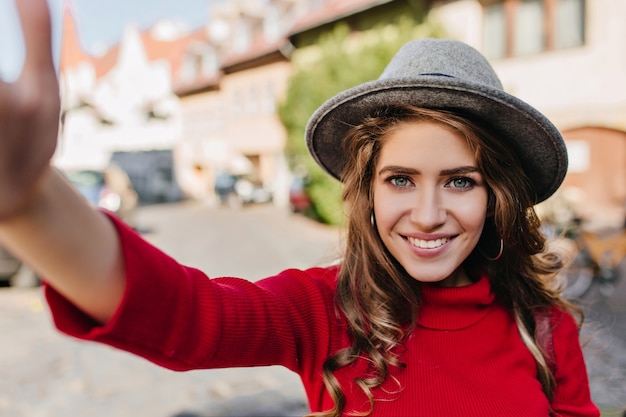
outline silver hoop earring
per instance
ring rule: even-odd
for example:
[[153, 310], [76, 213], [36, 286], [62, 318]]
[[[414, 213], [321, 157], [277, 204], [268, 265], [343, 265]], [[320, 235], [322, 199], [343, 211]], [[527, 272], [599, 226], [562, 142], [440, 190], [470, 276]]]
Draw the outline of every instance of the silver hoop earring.
[[370, 222], [373, 228], [374, 226], [375, 228], [375, 219], [373, 211], [370, 216]]
[[477, 247], [479, 251], [483, 256], [486, 259], [490, 261], [496, 261], [500, 259], [503, 253], [503, 241], [500, 237], [500, 246], [498, 254], [494, 257], [489, 257], [484, 253], [480, 247], [481, 246], [477, 246]]

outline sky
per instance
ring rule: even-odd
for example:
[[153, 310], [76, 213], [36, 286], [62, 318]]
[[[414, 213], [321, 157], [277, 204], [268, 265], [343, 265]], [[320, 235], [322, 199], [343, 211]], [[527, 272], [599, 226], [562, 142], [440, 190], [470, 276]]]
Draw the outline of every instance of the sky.
[[[228, 0], [72, 0], [80, 43], [87, 52], [94, 52], [117, 43], [120, 39], [127, 24], [132, 23], [142, 29], [148, 28], [161, 18], [169, 18], [184, 24], [191, 29], [200, 27], [208, 21], [210, 4]], [[17, 77], [23, 61], [23, 45], [20, 28], [14, 6], [14, 0], [0, 0], [0, 78], [11, 80]], [[58, 46], [60, 39], [62, 0], [48, 0], [53, 22], [53, 43], [55, 47], [55, 54], [58, 63]]]

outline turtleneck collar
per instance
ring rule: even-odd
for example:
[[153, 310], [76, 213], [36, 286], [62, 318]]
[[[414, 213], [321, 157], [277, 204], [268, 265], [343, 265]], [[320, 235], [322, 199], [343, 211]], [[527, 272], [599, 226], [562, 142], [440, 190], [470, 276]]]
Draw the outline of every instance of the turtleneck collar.
[[495, 297], [492, 292], [488, 277], [484, 274], [477, 282], [469, 285], [457, 287], [443, 287], [425, 283], [420, 286], [422, 297], [422, 305], [419, 309], [417, 326], [438, 330], [459, 330], [471, 326], [485, 317], [493, 303]]

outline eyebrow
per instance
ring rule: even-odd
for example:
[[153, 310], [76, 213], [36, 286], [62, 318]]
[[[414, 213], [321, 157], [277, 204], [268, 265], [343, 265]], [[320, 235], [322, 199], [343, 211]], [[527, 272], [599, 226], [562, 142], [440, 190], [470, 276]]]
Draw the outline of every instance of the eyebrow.
[[451, 169], [441, 171], [441, 175], [443, 176], [454, 175], [460, 175], [474, 173], [478, 173], [479, 171], [477, 167], [473, 166], [461, 166], [463, 167], [459, 167]]
[[[419, 175], [421, 172], [417, 169], [400, 166], [392, 166], [394, 165], [384, 167], [379, 171], [379, 175], [382, 175], [386, 173], [392, 173], [398, 175], [405, 175], [409, 176], [414, 175]], [[462, 166], [444, 170], [440, 172], [440, 176], [461, 175], [475, 173], [479, 173], [478, 167], [473, 166]]]
[[382, 175], [386, 173], [392, 173], [398, 175], [407, 175], [407, 176], [420, 174], [420, 171], [412, 168], [409, 168], [401, 166], [397, 166], [391, 165], [393, 166], [386, 166], [381, 169], [378, 174]]

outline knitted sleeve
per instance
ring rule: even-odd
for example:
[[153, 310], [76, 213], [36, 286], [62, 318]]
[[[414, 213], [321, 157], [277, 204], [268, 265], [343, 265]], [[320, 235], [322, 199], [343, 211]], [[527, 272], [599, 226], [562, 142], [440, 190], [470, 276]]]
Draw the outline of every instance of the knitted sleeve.
[[[253, 283], [243, 279], [231, 278], [209, 279], [202, 271], [181, 265], [142, 238], [123, 224], [112, 218], [120, 236], [127, 278], [127, 284], [123, 300], [112, 319], [105, 325], [100, 325], [75, 307], [51, 287], [46, 287], [46, 296], [56, 327], [63, 332], [81, 339], [100, 342], [134, 353], [160, 365], [174, 370], [263, 365], [283, 365], [296, 372], [313, 372], [303, 368], [317, 365], [329, 355], [330, 325], [336, 326], [332, 298], [336, 270], [317, 268], [306, 271], [288, 270], [270, 278]], [[309, 359], [305, 365], [303, 356]]]
[[553, 416], [558, 417], [597, 417], [601, 415], [591, 399], [588, 377], [582, 350], [579, 339], [579, 330], [576, 322], [570, 314], [560, 311], [556, 311], [553, 315], [553, 341], [555, 366], [556, 390], [552, 402]]

